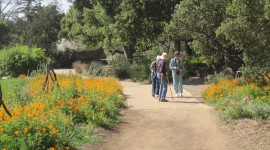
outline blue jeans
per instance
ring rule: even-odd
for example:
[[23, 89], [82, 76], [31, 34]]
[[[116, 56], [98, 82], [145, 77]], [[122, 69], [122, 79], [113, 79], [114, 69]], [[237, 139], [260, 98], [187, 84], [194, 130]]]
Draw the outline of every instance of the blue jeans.
[[159, 95], [159, 86], [160, 88], [159, 82], [159, 78], [158, 80], [157, 76], [153, 75], [151, 75], [152, 89], [152, 95], [156, 95], [154, 94]]
[[162, 76], [162, 78], [158, 73], [158, 79], [159, 79], [161, 83], [160, 84], [159, 96], [159, 100], [162, 100], [166, 98], [167, 88], [167, 81], [166, 76]]

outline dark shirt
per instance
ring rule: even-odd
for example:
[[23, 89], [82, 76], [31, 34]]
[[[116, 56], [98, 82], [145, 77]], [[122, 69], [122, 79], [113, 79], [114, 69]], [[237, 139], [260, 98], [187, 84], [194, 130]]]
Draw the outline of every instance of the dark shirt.
[[150, 68], [151, 70], [151, 75], [154, 75], [155, 74], [157, 69], [157, 65], [156, 61], [153, 61], [151, 64]]
[[160, 60], [159, 63], [159, 68], [158, 72], [161, 73], [163, 73], [163, 75], [166, 75], [167, 71], [166, 66], [166, 61], [164, 60]]

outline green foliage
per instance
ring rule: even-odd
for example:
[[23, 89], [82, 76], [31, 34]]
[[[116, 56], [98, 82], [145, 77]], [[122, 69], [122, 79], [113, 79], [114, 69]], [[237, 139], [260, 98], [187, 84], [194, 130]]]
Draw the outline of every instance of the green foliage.
[[89, 1], [75, 1], [74, 7], [70, 9], [69, 13], [62, 19], [61, 24], [62, 29], [60, 36], [71, 38], [77, 38], [83, 40], [85, 45], [95, 46], [99, 45], [109, 52], [114, 52], [114, 50], [120, 46], [124, 48], [126, 60], [131, 59], [136, 51], [146, 51], [157, 44], [158, 39], [161, 33], [164, 31], [165, 23], [170, 21], [175, 5], [181, 1], [179, 0], [162, 0], [158, 1], [146, 0], [136, 0], [132, 1], [126, 0], [118, 0], [114, 1], [110, 0], [105, 2], [101, 0], [93, 1], [87, 0]]
[[131, 79], [134, 81], [142, 82], [147, 81], [149, 81], [150, 77], [150, 67], [151, 61], [147, 58], [142, 55], [136, 59], [134, 59], [132, 64], [127, 63], [127, 61], [122, 56], [118, 56], [113, 60], [112, 65], [114, 66], [113, 68], [115, 69], [114, 74], [117, 78], [122, 79]]
[[[9, 27], [3, 26], [2, 21], [0, 21], [0, 29], [1, 27], [0, 33], [0, 48], [2, 48], [3, 44], [21, 44], [31, 46], [36, 46], [44, 49], [46, 54], [47, 55], [51, 56], [55, 49], [55, 46], [58, 39], [58, 33], [60, 30], [60, 21], [64, 15], [64, 14], [59, 11], [56, 4], [50, 4], [46, 6], [42, 6], [41, 3], [42, 0], [27, 0], [13, 1], [6, 2], [7, 7], [1, 7], [5, 9], [10, 9], [10, 11], [4, 12], [0, 12], [2, 13], [2, 17], [9, 21], [4, 21], [9, 23]], [[3, 39], [1, 36], [5, 36]], [[20, 16], [17, 15], [20, 14]]]
[[269, 0], [254, 1], [252, 0], [241, 0], [237, 1], [233, 1], [227, 8], [227, 16], [229, 16], [221, 25], [217, 31], [217, 35], [224, 35], [230, 42], [234, 44], [236, 48], [244, 52], [244, 59], [245, 64], [243, 69], [244, 73], [243, 73], [246, 78], [253, 77], [270, 72], [269, 66], [270, 62], [269, 55], [270, 57], [270, 40], [269, 42], [270, 37], [269, 32], [270, 32], [269, 17]]
[[65, 51], [58, 51], [53, 55], [54, 61], [52, 65], [56, 68], [71, 68], [73, 64], [76, 60], [76, 55], [78, 55], [78, 53], [76, 53], [76, 51], [68, 49], [65, 49]]
[[217, 36], [216, 31], [227, 16], [226, 15], [226, 7], [230, 4], [230, 0], [183, 0], [180, 4], [176, 6], [174, 15], [170, 23], [166, 28], [168, 33], [172, 38], [185, 39], [191, 41], [190, 44], [191, 48], [196, 52], [198, 56], [202, 56], [207, 64], [214, 67], [216, 71], [220, 71], [219, 69], [223, 66], [228, 66], [236, 70], [241, 66], [242, 62], [241, 56], [242, 52], [235, 48], [233, 44], [224, 37], [226, 36]]
[[197, 76], [204, 77], [208, 74], [210, 74], [212, 70], [208, 66], [205, 62], [204, 64], [204, 59], [203, 57], [193, 56], [184, 56], [183, 58], [185, 62], [185, 67], [187, 71], [186, 76]]
[[8, 37], [8, 33], [10, 32], [10, 28], [7, 22], [8, 21], [5, 21], [0, 18], [0, 49], [2, 49], [8, 42], [9, 44]]
[[266, 90], [270, 88], [262, 88], [254, 84], [244, 84], [235, 80], [231, 81], [226, 80], [222, 80], [211, 86], [204, 91], [202, 95], [209, 104], [213, 105], [216, 109], [220, 111], [222, 116], [232, 119], [247, 118], [257, 119], [268, 120], [270, 119], [270, 94], [268, 90]]
[[[58, 78], [60, 85], [68, 83], [67, 87], [62, 85], [60, 89], [56, 88], [48, 93], [42, 93], [40, 89], [34, 88], [40, 86], [41, 81], [44, 81], [45, 75], [29, 78], [21, 77], [15, 81], [19, 83], [14, 91], [9, 91], [8, 98], [5, 102], [9, 108], [13, 116], [10, 119], [1, 109], [0, 114], [0, 149], [48, 149], [52, 148], [57, 149], [75, 149], [83, 144], [90, 143], [98, 143], [99, 137], [93, 133], [93, 127], [103, 127], [110, 128], [119, 122], [119, 109], [123, 107], [124, 98], [122, 95], [122, 87], [116, 80], [103, 78], [103, 84], [101, 84], [99, 79], [82, 79], [76, 76], [58, 76]], [[27, 99], [29, 103], [22, 103], [23, 99]], [[90, 84], [86, 83], [82, 84], [84, 80]], [[20, 95], [16, 94], [18, 91]]]
[[149, 81], [150, 79], [150, 64], [152, 64], [147, 62], [144, 62], [140, 63], [134, 63], [131, 67], [131, 78], [135, 81], [143, 82], [144, 81]]
[[0, 82], [2, 90], [3, 96], [3, 98], [4, 102], [6, 98], [8, 93], [12, 91], [14, 91], [15, 87], [19, 84], [17, 84], [17, 79], [13, 78], [13, 79], [0, 80]]
[[39, 11], [33, 11], [29, 14], [30, 20], [28, 20], [26, 28], [23, 32], [24, 32], [23, 37], [23, 43], [31, 46], [35, 45], [46, 50], [46, 54], [50, 56], [51, 56], [55, 49], [55, 45], [58, 39], [58, 33], [60, 30], [60, 21], [64, 15], [57, 10], [57, 6], [53, 5], [48, 5], [50, 6], [43, 6], [45, 7], [40, 6], [36, 8]]
[[120, 64], [116, 67], [115, 72], [115, 76], [120, 79], [130, 79], [131, 75], [131, 68], [130, 64], [125, 63], [121, 63], [123, 64]]
[[44, 1], [42, 0], [19, 0], [21, 1], [13, 0], [1, 0], [0, 3], [0, 19], [12, 20], [17, 18], [18, 13], [23, 14], [27, 17], [29, 17], [30, 10], [31, 11], [35, 10], [36, 7], [41, 5], [41, 1]]
[[41, 64], [45, 57], [44, 51], [42, 49], [34, 47], [35, 48], [30, 48], [26, 46], [17, 45], [0, 51], [0, 76], [13, 76], [15, 77], [21, 74], [28, 74], [32, 72], [32, 70], [38, 69], [37, 68], [40, 63]]

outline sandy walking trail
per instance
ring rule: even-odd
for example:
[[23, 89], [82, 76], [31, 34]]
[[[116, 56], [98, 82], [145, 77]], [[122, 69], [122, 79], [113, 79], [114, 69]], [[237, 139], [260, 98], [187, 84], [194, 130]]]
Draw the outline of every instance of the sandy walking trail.
[[200, 102], [184, 90], [184, 97], [171, 99], [170, 91], [168, 88], [167, 98], [170, 102], [165, 102], [159, 103], [157, 99], [151, 96], [151, 86], [148, 84], [143, 84], [126, 81], [122, 82], [124, 86], [124, 93], [127, 97], [127, 103], [128, 109], [124, 111], [123, 121], [116, 130], [105, 135], [102, 145], [94, 145], [82, 148], [84, 150], [90, 149], [107, 150], [231, 150], [238, 149], [231, 141], [230, 136], [220, 130], [218, 124], [219, 120], [214, 109]]

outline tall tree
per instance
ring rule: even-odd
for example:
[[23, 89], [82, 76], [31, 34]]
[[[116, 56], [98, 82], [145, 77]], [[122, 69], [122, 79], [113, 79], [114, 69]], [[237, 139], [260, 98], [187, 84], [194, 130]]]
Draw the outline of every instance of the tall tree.
[[5, 21], [1, 19], [0, 20], [0, 49], [4, 47], [4, 46], [8, 44], [8, 37], [9, 37], [8, 35], [10, 31], [10, 28], [7, 22], [8, 21]]
[[225, 35], [230, 42], [234, 43], [237, 48], [244, 51], [245, 70], [246, 76], [257, 76], [261, 73], [270, 72], [270, 37], [270, 0], [256, 0], [258, 1], [250, 0], [234, 0], [231, 5], [227, 6], [227, 15], [229, 16], [221, 25], [217, 33], [221, 35]]
[[86, 45], [94, 46], [98, 45], [109, 51], [113, 51], [117, 47], [121, 46], [124, 47], [124, 53], [127, 60], [132, 59], [133, 55], [136, 51], [145, 51], [150, 49], [154, 45], [155, 45], [159, 36], [164, 30], [165, 23], [170, 21], [175, 5], [181, 1], [179, 0], [162, 0], [158, 1], [152, 0], [136, 0], [132, 1], [128, 0], [110, 0], [106, 1], [98, 0], [92, 1], [88, 0], [83, 2], [76, 0], [73, 7], [68, 14], [62, 21], [62, 33], [60, 34], [70, 37], [82, 39]]
[[34, 7], [39, 5], [40, 7], [42, 0], [0, 0], [0, 18], [5, 19], [10, 19], [13, 15], [16, 16], [19, 14], [23, 14], [27, 16]]
[[36, 9], [39, 11], [30, 11], [31, 13], [27, 16], [31, 18], [31, 19], [27, 21], [27, 23], [26, 30], [24, 30], [23, 35], [23, 43], [32, 46], [36, 45], [38, 47], [45, 49], [47, 54], [50, 55], [52, 54], [53, 50], [55, 50], [55, 45], [58, 39], [58, 35], [60, 30], [60, 22], [64, 14], [61, 13], [58, 9], [56, 5], [49, 5], [47, 6], [38, 6]]
[[181, 1], [177, 0], [162, 0], [158, 1], [150, 0], [135, 0], [133, 1], [123, 0], [120, 7], [121, 11], [116, 17], [116, 36], [124, 47], [125, 51], [128, 56], [126, 57], [131, 57], [135, 51], [146, 51], [150, 49], [157, 44], [159, 37], [164, 31], [165, 24], [169, 22], [174, 11], [175, 6]]
[[176, 8], [173, 18], [169, 25], [167, 26], [167, 30], [173, 38], [186, 39], [192, 39], [191, 46], [197, 53], [199, 55], [203, 56], [208, 64], [215, 67], [216, 70], [220, 70], [223, 65], [231, 67], [236, 70], [241, 66], [242, 61], [241, 56], [242, 52], [235, 48], [235, 46], [222, 35], [218, 36], [216, 35], [216, 31], [227, 16], [226, 15], [226, 8], [230, 3], [231, 0], [183, 0]]

